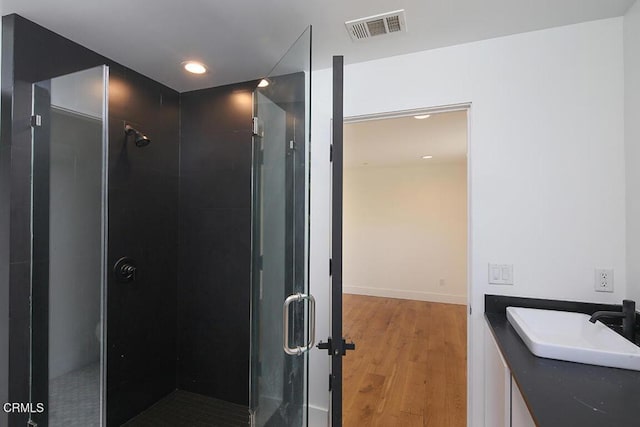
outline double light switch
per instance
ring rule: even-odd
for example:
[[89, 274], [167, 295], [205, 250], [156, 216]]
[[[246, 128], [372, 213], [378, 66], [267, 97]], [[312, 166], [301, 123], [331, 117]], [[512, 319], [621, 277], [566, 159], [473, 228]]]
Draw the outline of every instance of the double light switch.
[[489, 284], [513, 285], [513, 264], [489, 264]]

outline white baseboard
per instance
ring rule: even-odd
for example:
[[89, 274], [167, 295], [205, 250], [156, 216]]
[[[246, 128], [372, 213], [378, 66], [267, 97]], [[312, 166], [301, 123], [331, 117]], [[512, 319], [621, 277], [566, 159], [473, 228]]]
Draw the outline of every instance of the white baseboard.
[[457, 295], [433, 293], [429, 292], [392, 289], [369, 288], [365, 287], [347, 286], [343, 286], [343, 293], [392, 298], [407, 299], [451, 304], [466, 305], [467, 303], [467, 297], [463, 295]]
[[329, 414], [328, 409], [322, 408], [317, 407], [309, 405], [309, 412], [308, 427], [329, 427]]

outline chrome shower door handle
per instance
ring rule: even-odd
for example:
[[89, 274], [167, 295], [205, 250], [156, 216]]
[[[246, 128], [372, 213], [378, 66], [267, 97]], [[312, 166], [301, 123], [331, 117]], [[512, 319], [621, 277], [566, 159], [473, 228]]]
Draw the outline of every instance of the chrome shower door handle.
[[[309, 294], [296, 293], [286, 298], [283, 305], [283, 349], [286, 354], [293, 355], [300, 355], [310, 350], [315, 345], [315, 298]], [[309, 306], [309, 338], [307, 344], [303, 347], [298, 346], [291, 348], [289, 342], [289, 308], [292, 302], [303, 302], [307, 299]]]

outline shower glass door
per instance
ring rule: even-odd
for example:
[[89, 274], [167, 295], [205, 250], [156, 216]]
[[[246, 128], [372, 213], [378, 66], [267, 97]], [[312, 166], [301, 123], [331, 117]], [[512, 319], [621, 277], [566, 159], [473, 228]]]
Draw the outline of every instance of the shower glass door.
[[252, 241], [252, 322], [250, 407], [255, 427], [278, 426], [298, 427], [307, 425], [308, 389], [308, 350], [313, 346], [314, 314], [314, 301], [309, 292], [308, 277], [309, 217], [309, 165], [311, 74], [311, 29], [309, 26], [254, 92], [253, 184]]
[[33, 84], [32, 149], [32, 269], [31, 273], [30, 400], [35, 410], [31, 415], [31, 424], [40, 427], [101, 426], [104, 419], [104, 339], [105, 321], [104, 316], [106, 223], [107, 95], [108, 67], [101, 66]]

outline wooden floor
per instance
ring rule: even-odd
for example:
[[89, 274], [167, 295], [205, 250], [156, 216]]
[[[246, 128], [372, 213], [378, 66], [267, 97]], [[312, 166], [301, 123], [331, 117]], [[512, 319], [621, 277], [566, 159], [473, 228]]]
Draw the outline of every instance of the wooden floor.
[[348, 352], [344, 359], [343, 398], [343, 425], [347, 427], [368, 426], [393, 427], [431, 426], [435, 427], [466, 426], [466, 306], [344, 294], [344, 332], [346, 339], [356, 342], [356, 352]]

